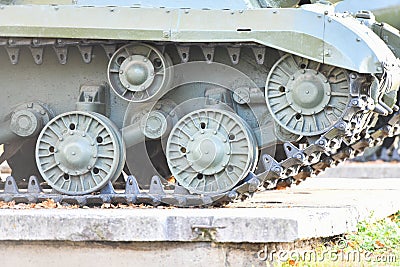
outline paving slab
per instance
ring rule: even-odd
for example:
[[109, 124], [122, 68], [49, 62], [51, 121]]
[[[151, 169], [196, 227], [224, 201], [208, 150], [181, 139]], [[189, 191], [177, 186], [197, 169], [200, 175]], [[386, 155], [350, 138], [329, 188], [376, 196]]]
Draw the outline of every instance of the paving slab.
[[368, 179], [370, 178], [374, 179], [379, 178], [400, 178], [400, 162], [382, 162], [378, 161], [376, 162], [368, 162], [364, 163], [350, 162], [346, 162], [334, 168], [329, 168], [323, 173], [319, 175], [319, 177], [328, 178], [364, 178]]
[[8, 209], [0, 210], [0, 240], [8, 240], [41, 241], [45, 240], [72, 241], [149, 242], [190, 242], [211, 241], [221, 243], [252, 243], [291, 242], [303, 239], [332, 236], [355, 230], [357, 222], [370, 217], [381, 218], [400, 211], [400, 179], [390, 178], [383, 179], [337, 178], [310, 178], [302, 184], [286, 190], [257, 193], [251, 200], [232, 204], [225, 208], [185, 209], [181, 208], [119, 209]]

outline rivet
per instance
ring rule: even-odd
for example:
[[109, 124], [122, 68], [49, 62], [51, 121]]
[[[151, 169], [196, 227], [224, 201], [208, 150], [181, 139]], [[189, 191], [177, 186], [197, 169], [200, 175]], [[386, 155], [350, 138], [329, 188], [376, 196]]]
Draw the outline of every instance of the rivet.
[[362, 40], [360, 38], [356, 38], [356, 41], [359, 42]]
[[163, 38], [169, 38], [170, 36], [170, 35], [169, 31], [163, 31]]
[[121, 69], [119, 73], [122, 74], [125, 72], [122, 70]]
[[217, 131], [214, 131], [213, 134], [216, 135], [217, 133]]
[[146, 58], [144, 58], [143, 61], [146, 62], [149, 60]]
[[280, 167], [276, 167], [272, 170], [275, 172], [280, 172], [281, 171]]
[[91, 168], [91, 166], [88, 166], [87, 169], [90, 170]]

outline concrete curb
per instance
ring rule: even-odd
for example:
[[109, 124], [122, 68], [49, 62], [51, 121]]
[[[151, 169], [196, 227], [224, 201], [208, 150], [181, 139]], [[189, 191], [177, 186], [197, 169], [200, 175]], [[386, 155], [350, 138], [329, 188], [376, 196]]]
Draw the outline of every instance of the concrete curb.
[[296, 240], [332, 236], [356, 230], [356, 226], [359, 221], [367, 218], [373, 213], [376, 218], [385, 217], [400, 210], [400, 179], [386, 179], [385, 182], [393, 188], [375, 188], [376, 184], [384, 180], [342, 179], [317, 178], [308, 180], [301, 186], [282, 191], [270, 191], [257, 194], [249, 201], [233, 204], [229, 208], [212, 209], [181, 209], [177, 208], [131, 209], [32, 209], [24, 210], [6, 209], [0, 210], [0, 240], [21, 241], [96, 241], [127, 242], [170, 241], [189, 242], [210, 241], [224, 243], [251, 243], [292, 242]]
[[358, 214], [354, 208], [334, 208], [318, 209], [314, 208], [296, 209], [287, 208], [266, 210], [254, 208], [244, 209], [224, 209], [220, 210], [210, 209], [203, 210], [181, 209], [111, 210], [2, 210], [0, 214], [0, 240], [14, 240], [37, 241], [41, 240], [90, 241], [205, 241], [236, 243], [290, 242], [300, 239], [318, 236], [330, 236], [354, 230]]

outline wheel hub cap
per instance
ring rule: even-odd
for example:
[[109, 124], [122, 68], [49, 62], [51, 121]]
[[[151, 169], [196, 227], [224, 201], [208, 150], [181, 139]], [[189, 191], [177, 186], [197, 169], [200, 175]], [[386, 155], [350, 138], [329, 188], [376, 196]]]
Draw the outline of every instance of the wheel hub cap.
[[286, 92], [286, 97], [288, 102], [292, 108], [298, 112], [306, 115], [313, 114], [317, 113], [324, 109], [329, 102], [330, 98], [330, 92], [331, 92], [329, 83], [325, 83], [326, 79], [321, 73], [318, 73], [314, 70], [306, 69], [308, 70], [299, 70], [293, 75], [292, 80], [288, 81]]
[[191, 165], [194, 170], [205, 175], [209, 175], [217, 173], [227, 166], [230, 158], [230, 151], [231, 151], [229, 143], [227, 141], [227, 137], [222, 135], [222, 134], [212, 130], [202, 130], [193, 136], [193, 140], [188, 142], [187, 149], [187, 159]]
[[72, 135], [66, 137], [59, 141], [55, 147], [57, 153], [55, 153], [55, 158], [59, 165], [62, 170], [66, 173], [73, 175], [80, 175], [88, 172], [95, 163], [96, 161], [97, 149], [93, 142], [89, 136], [82, 136], [82, 134], [73, 133], [71, 132]]

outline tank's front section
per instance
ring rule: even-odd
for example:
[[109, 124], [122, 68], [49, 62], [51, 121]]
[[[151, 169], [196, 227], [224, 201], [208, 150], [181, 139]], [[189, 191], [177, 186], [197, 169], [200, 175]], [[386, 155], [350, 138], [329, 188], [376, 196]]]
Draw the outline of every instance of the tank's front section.
[[[12, 168], [14, 178], [8, 181], [20, 185], [33, 174], [58, 193], [59, 200], [74, 199], [84, 204], [93, 200], [93, 193], [101, 193], [95, 200], [189, 206], [216, 205], [243, 198], [262, 188], [273, 188], [302, 180], [359, 153], [397, 131], [397, 108], [395, 96], [400, 82], [398, 60], [388, 45], [368, 25], [349, 15], [335, 13], [331, 5], [305, 5], [299, 8], [250, 8], [250, 2], [236, 2], [241, 7], [203, 9], [199, 8], [149, 7], [128, 4], [113, 6], [99, 2], [95, 5], [14, 5], [0, 6], [0, 87], [2, 91], [0, 110], [0, 143], [6, 148], [0, 160], [7, 160]], [[391, 119], [376, 127], [389, 114]], [[6, 192], [9, 199], [13, 199], [11, 189]], [[39, 196], [29, 198], [37, 202]]]

